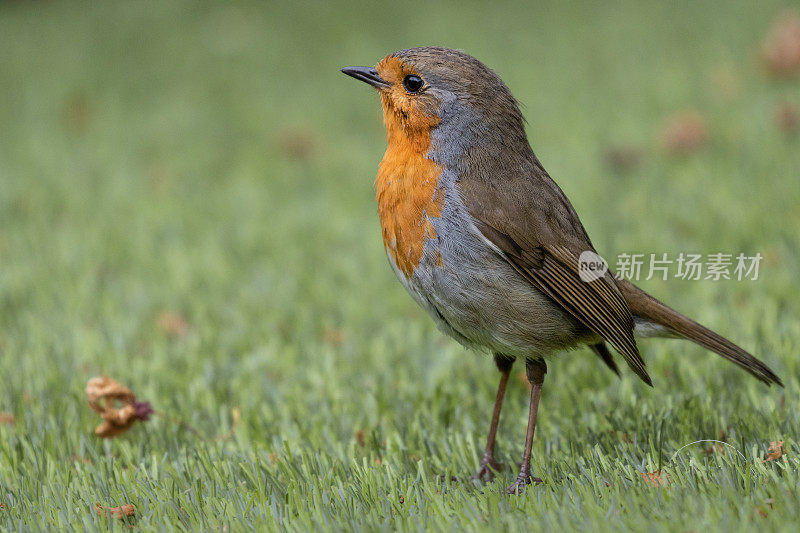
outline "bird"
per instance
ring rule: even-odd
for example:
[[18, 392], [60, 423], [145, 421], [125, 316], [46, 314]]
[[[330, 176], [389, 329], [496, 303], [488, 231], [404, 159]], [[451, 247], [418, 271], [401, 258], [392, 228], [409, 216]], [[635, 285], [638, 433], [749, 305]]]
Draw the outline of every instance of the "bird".
[[[526, 436], [519, 474], [506, 492], [517, 495], [543, 480], [531, 473], [531, 455], [540, 398], [548, 360], [561, 353], [587, 345], [616, 375], [621, 374], [607, 345], [611, 345], [640, 379], [653, 386], [635, 337], [685, 338], [733, 362], [766, 384], [784, 385], [779, 377], [763, 362], [725, 338], [671, 308], [610, 270], [596, 251], [573, 206], [534, 153], [529, 142], [519, 104], [499, 75], [466, 52], [440, 47], [418, 47], [392, 52], [372, 67], [344, 67], [341, 72], [373, 87], [379, 93], [388, 146], [378, 168], [375, 187], [383, 243], [391, 268], [412, 298], [431, 316], [440, 330], [467, 347], [492, 354], [500, 377], [485, 450], [475, 478], [489, 483], [502, 466], [495, 460], [495, 438], [510, 372], [516, 359], [523, 361], [531, 389]], [[587, 256], [600, 259], [588, 276], [581, 264]]]

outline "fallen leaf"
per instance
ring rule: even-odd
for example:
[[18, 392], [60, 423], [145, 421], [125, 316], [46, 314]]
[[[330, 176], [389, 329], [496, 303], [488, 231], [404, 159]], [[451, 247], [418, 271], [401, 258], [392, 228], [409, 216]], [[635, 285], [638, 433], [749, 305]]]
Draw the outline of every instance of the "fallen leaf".
[[[96, 435], [102, 438], [110, 438], [126, 432], [137, 421], [146, 421], [154, 411], [148, 402], [139, 402], [130, 390], [112, 378], [106, 376], [90, 378], [87, 383], [86, 390], [89, 406], [101, 415], [104, 422], [95, 429]], [[115, 406], [122, 403], [121, 407]]]
[[621, 432], [614, 430], [610, 430], [610, 434], [621, 441], [627, 443], [631, 443], [632, 441], [628, 432]]
[[[712, 446], [705, 450], [705, 454], [710, 454], [717, 453], [721, 455], [725, 455], [725, 446], [720, 443], [712, 443]], [[726, 442], [726, 436], [725, 431], [719, 429], [717, 441], [718, 440], [722, 442]]]
[[15, 416], [11, 413], [4, 412], [0, 412], [0, 424], [14, 425], [15, 423]]
[[75, 93], [66, 102], [64, 108], [65, 123], [67, 127], [72, 133], [81, 134], [87, 130], [94, 114], [94, 110], [90, 99], [86, 93]]
[[[755, 509], [755, 513], [759, 515], [759, 516], [763, 518], [767, 518], [769, 512], [765, 509], [757, 506]], [[769, 508], [769, 510], [774, 510], [774, 502], [775, 502], [774, 498], [768, 498], [763, 501]]]
[[772, 461], [776, 460], [782, 457], [783, 453], [782, 446], [783, 448], [784, 441], [783, 440], [779, 441], [772, 441], [769, 446], [767, 457], [763, 462]]
[[677, 113], [670, 117], [662, 130], [661, 137], [661, 144], [669, 154], [687, 154], [698, 150], [707, 144], [709, 137], [707, 123], [703, 115], [699, 111], [690, 110]]
[[800, 74], [800, 14], [793, 11], [786, 11], [778, 16], [774, 21], [762, 45], [762, 60], [769, 74], [775, 78], [791, 78]]
[[99, 502], [95, 502], [95, 510], [99, 515], [104, 517], [109, 515], [114, 518], [119, 519], [123, 518], [123, 516], [133, 516], [135, 513], [135, 507], [131, 504], [125, 504], [119, 507], [109, 507], [101, 505]]
[[775, 113], [775, 121], [779, 129], [786, 135], [791, 135], [797, 132], [800, 125], [800, 112], [796, 106], [789, 102], [784, 102], [778, 106]]
[[646, 484], [651, 485], [655, 487], [660, 487], [665, 486], [669, 483], [669, 479], [667, 474], [660, 471], [655, 471], [648, 473], [640, 472], [640, 474], [643, 478]]
[[336, 328], [327, 328], [323, 330], [322, 337], [323, 341], [328, 344], [335, 346], [341, 346], [344, 340], [344, 336], [341, 330]]
[[157, 325], [159, 330], [171, 337], [183, 337], [187, 332], [189, 328], [189, 323], [182, 314], [171, 312], [162, 312], [157, 319]]
[[725, 450], [723, 446], [720, 444], [713, 444], [711, 447], [707, 448], [704, 452], [705, 454], [710, 455], [716, 453], [723, 455], [725, 454]]

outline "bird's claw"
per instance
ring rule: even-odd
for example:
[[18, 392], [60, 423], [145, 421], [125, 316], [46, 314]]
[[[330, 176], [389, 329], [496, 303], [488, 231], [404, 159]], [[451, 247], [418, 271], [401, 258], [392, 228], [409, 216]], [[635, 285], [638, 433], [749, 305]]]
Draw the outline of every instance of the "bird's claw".
[[485, 483], [491, 482], [496, 474], [503, 469], [503, 465], [495, 460], [493, 457], [484, 457], [477, 473], [473, 475], [471, 479], [475, 480], [479, 480]]
[[507, 490], [507, 494], [512, 495], [517, 495], [523, 493], [526, 489], [528, 484], [532, 484], [537, 485], [543, 483], [543, 480], [539, 478], [531, 476], [530, 474], [524, 474], [522, 472], [512, 484], [508, 486]]

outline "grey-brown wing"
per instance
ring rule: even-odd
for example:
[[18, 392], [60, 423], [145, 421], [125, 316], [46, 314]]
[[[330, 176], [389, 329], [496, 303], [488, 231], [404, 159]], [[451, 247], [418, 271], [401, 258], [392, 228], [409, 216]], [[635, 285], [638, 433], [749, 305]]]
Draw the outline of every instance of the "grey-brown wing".
[[609, 273], [592, 281], [583, 281], [579, 274], [579, 257], [564, 246], [541, 244], [533, 248], [522, 246], [511, 236], [483, 220], [475, 219], [476, 225], [481, 233], [500, 250], [507, 261], [537, 288], [558, 304], [586, 327], [596, 333], [615, 348], [643, 381], [652, 387], [652, 382], [646, 370], [633, 335], [634, 327], [633, 317], [613, 278]]

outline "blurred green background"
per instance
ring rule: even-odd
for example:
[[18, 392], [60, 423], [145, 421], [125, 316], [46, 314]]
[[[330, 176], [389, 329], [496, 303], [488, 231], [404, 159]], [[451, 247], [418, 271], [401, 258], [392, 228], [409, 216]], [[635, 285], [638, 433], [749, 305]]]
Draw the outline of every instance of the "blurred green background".
[[[400, 529], [595, 528], [612, 530], [794, 528], [798, 498], [797, 352], [800, 347], [800, 138], [790, 125], [800, 103], [799, 79], [775, 79], [762, 64], [764, 38], [790, 2], [728, 2], [346, 3], [340, 2], [0, 2], [0, 377], [0, 527], [102, 529], [119, 520], [97, 516], [93, 505], [134, 504], [136, 529]], [[787, 389], [767, 389], [733, 366], [689, 343], [646, 341], [641, 346], [657, 388], [650, 390], [628, 372], [619, 381], [586, 350], [572, 353], [551, 363], [534, 444], [534, 470], [548, 482], [519, 499], [504, 496], [521, 454], [527, 408], [526, 383], [512, 379], [499, 433], [499, 455], [508, 467], [496, 483], [480, 488], [467, 480], [478, 464], [497, 383], [493, 363], [441, 336], [395, 280], [383, 253], [372, 184], [385, 144], [376, 94], [338, 72], [345, 65], [372, 65], [394, 49], [440, 44], [465, 50], [498, 71], [522, 104], [533, 149], [573, 202], [600, 253], [760, 253], [765, 257], [758, 282], [642, 281], [653, 294], [755, 352], [783, 377]], [[93, 435], [100, 418], [86, 407], [85, 381], [102, 373], [116, 378], [154, 406], [159, 415], [111, 441]], [[676, 451], [693, 440], [722, 437], [744, 454], [705, 453], [708, 443]], [[652, 487], [639, 476], [660, 466], [671, 476], [667, 488]], [[675, 150], [672, 130], [689, 114], [689, 147]], [[782, 460], [763, 463], [770, 441], [785, 440]]]

